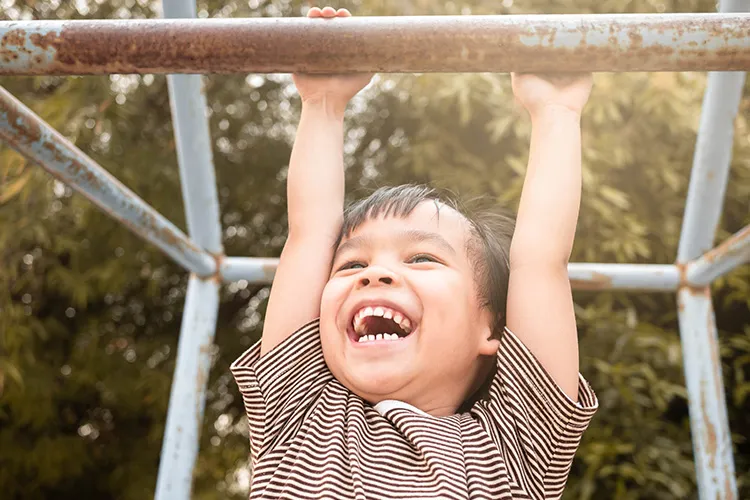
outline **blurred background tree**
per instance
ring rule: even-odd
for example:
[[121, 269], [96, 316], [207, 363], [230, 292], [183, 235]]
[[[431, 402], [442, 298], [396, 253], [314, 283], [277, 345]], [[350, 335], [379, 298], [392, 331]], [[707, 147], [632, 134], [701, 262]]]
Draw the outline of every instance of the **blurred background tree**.
[[[137, 500], [153, 495], [187, 278], [185, 272], [67, 188], [6, 147], [0, 150], [0, 436], [0, 492], [7, 499], [85, 498]], [[582, 442], [566, 491], [566, 498], [664, 499], [697, 497], [674, 295], [655, 293], [576, 293], [584, 373], [600, 396], [601, 408]], [[596, 74], [594, 92], [584, 118], [584, 196], [573, 262], [672, 263], [675, 257], [705, 83], [703, 73]], [[514, 210], [519, 196], [528, 149], [530, 123], [514, 103], [507, 74], [454, 74], [446, 75], [382, 75], [351, 105], [346, 144], [347, 180], [351, 199], [376, 186], [415, 181], [448, 187], [469, 198], [480, 195]], [[166, 216], [185, 228], [165, 77], [158, 75], [84, 77], [1, 78], [0, 83]], [[285, 238], [285, 175], [300, 102], [288, 75], [207, 76], [206, 83], [226, 252], [238, 256], [278, 256]], [[268, 289], [239, 281], [223, 288], [200, 455], [195, 473], [194, 498], [245, 498], [249, 482], [247, 430], [241, 400], [227, 366], [259, 337]], [[750, 265], [719, 280], [713, 288], [741, 498], [750, 498], [750, 369]], [[512, 14], [532, 13], [713, 12], [716, 3], [705, 0], [525, 0], [436, 2], [429, 0], [351, 0], [338, 3], [358, 15]], [[161, 6], [152, 0], [0, 0], [2, 19], [157, 18]], [[737, 120], [734, 156], [719, 240], [750, 223], [750, 133], [747, 122], [750, 99], [746, 91]], [[296, 0], [200, 0], [200, 17], [299, 16], [309, 4]]]

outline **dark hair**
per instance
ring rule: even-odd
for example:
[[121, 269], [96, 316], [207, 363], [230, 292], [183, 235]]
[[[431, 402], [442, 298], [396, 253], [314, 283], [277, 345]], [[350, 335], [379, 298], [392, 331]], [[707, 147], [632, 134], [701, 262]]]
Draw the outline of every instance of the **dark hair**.
[[406, 217], [419, 205], [424, 202], [434, 202], [439, 215], [441, 205], [449, 207], [461, 214], [470, 223], [471, 235], [467, 242], [467, 254], [472, 264], [477, 292], [483, 306], [488, 307], [495, 321], [492, 327], [493, 337], [499, 338], [505, 325], [505, 312], [509, 274], [509, 249], [514, 227], [514, 220], [506, 214], [495, 209], [482, 208], [477, 199], [470, 203], [476, 207], [472, 210], [458, 201], [456, 197], [427, 186], [412, 184], [379, 188], [367, 197], [354, 202], [345, 210], [342, 228], [336, 243], [337, 248], [344, 237], [348, 236], [362, 224], [368, 220], [380, 217]]

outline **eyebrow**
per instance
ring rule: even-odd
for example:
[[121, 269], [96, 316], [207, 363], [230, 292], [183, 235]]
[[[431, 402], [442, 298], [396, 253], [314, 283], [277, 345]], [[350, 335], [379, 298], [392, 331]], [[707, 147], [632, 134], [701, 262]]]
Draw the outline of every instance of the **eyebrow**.
[[[438, 233], [413, 229], [399, 232], [394, 239], [404, 241], [410, 243], [417, 243], [426, 242], [434, 244], [442, 250], [452, 255], [456, 255], [456, 251], [450, 243]], [[342, 243], [335, 252], [334, 258], [344, 252], [362, 248], [370, 247], [373, 243], [371, 237], [363, 235], [353, 237]]]

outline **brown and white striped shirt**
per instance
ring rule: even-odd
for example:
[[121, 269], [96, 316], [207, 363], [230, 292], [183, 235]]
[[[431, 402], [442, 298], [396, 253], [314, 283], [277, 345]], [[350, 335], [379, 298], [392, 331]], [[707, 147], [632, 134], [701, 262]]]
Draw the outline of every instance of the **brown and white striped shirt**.
[[575, 451], [599, 403], [585, 379], [579, 376], [579, 404], [569, 399], [516, 336], [506, 329], [497, 356], [497, 370], [487, 399], [475, 403], [469, 412], [445, 417], [433, 417], [405, 403], [387, 400], [373, 406], [348, 390], [332, 376], [324, 360], [319, 337], [318, 319], [303, 327], [261, 358], [259, 342], [233, 362], [231, 369], [242, 393], [249, 422], [252, 465], [251, 499], [494, 499], [555, 499], [562, 495]]

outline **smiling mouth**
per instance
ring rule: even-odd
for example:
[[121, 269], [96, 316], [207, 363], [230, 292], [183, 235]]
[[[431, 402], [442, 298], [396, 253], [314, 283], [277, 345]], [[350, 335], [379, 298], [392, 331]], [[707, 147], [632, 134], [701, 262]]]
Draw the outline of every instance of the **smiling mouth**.
[[361, 309], [354, 315], [348, 333], [352, 341], [361, 344], [380, 341], [398, 342], [409, 336], [413, 332], [412, 321], [402, 313], [385, 306], [368, 306]]

